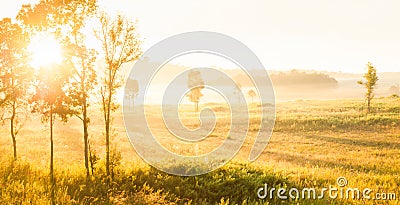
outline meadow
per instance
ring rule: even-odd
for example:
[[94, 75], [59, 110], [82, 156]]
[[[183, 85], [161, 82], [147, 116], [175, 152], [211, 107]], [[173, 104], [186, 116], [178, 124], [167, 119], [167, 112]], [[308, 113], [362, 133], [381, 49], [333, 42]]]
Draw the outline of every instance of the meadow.
[[[165, 174], [149, 166], [137, 156], [126, 135], [121, 112], [116, 113], [113, 121], [112, 160], [115, 172], [114, 179], [110, 185], [105, 179], [104, 160], [105, 141], [103, 134], [103, 125], [98, 109], [93, 109], [90, 126], [90, 143], [92, 152], [101, 159], [96, 164], [90, 184], [86, 185], [83, 157], [83, 141], [80, 120], [72, 118], [66, 123], [57, 122], [54, 131], [56, 191], [56, 204], [400, 204], [400, 98], [396, 97], [374, 99], [372, 113], [366, 114], [364, 99], [330, 100], [300, 100], [277, 103], [277, 114], [275, 128], [267, 148], [255, 162], [246, 162], [257, 128], [258, 103], [250, 105], [251, 127], [244, 145], [236, 157], [222, 168], [202, 176], [182, 177]], [[17, 140], [19, 161], [12, 162], [12, 144], [7, 125], [1, 128], [0, 141], [0, 204], [49, 204], [49, 181], [48, 177], [49, 151], [48, 127], [41, 124], [39, 117], [33, 115], [26, 123]], [[275, 198], [258, 199], [257, 190], [265, 184], [269, 187], [282, 188], [315, 188], [319, 192], [323, 187], [336, 186], [338, 177], [345, 177], [348, 181], [348, 187], [373, 189], [372, 193], [396, 193], [396, 199], [387, 200], [359, 199], [332, 199], [326, 196], [322, 199], [283, 199]], [[149, 106], [152, 130], [157, 134], [166, 147], [177, 153], [190, 155], [208, 152], [226, 137], [227, 127], [224, 122], [228, 120], [227, 110], [223, 104], [200, 105], [208, 106], [215, 110], [220, 121], [211, 135], [197, 148], [176, 144], [169, 141], [168, 132], [162, 127], [157, 106]], [[182, 122], [189, 127], [196, 127], [196, 115], [192, 111], [192, 104], [181, 109]]]

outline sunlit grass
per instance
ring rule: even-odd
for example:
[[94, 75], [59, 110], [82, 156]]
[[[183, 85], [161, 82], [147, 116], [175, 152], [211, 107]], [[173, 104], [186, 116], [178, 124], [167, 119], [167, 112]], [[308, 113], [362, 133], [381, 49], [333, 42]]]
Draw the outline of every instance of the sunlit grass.
[[[257, 104], [250, 105], [250, 110], [254, 114], [247, 139], [243, 147], [234, 160], [222, 168], [206, 175], [197, 177], [176, 177], [159, 172], [147, 165], [137, 156], [126, 135], [122, 120], [122, 114], [118, 113], [114, 120], [115, 127], [112, 144], [122, 153], [121, 164], [118, 168], [114, 186], [110, 191], [102, 180], [104, 173], [103, 160], [99, 162], [91, 189], [85, 186], [83, 159], [83, 141], [79, 121], [74, 119], [67, 124], [57, 123], [55, 129], [55, 163], [57, 191], [57, 199], [60, 204], [103, 203], [133, 203], [150, 204], [158, 202], [162, 204], [174, 203], [211, 204], [225, 202], [241, 204], [244, 200], [250, 204], [269, 202], [273, 204], [283, 202], [276, 199], [263, 201], [258, 199], [256, 190], [265, 183], [277, 187], [313, 187], [317, 189], [331, 185], [336, 185], [336, 179], [341, 176], [347, 177], [350, 187], [369, 188], [378, 191], [394, 192], [400, 195], [400, 114], [399, 110], [400, 100], [395, 98], [383, 98], [374, 100], [373, 113], [367, 114], [362, 100], [318, 101], [299, 101], [285, 102], [277, 104], [277, 120], [274, 132], [268, 146], [258, 160], [253, 163], [246, 162], [255, 134], [258, 129]], [[0, 203], [9, 203], [28, 204], [33, 200], [40, 204], [48, 204], [48, 139], [46, 129], [33, 116], [18, 139], [19, 162], [13, 168], [8, 160], [11, 155], [11, 143], [6, 128], [1, 129], [0, 146], [2, 163], [0, 183], [2, 186]], [[90, 140], [94, 150], [103, 158], [105, 149], [101, 117], [92, 116], [90, 135]], [[220, 122], [204, 146], [199, 146], [199, 152], [206, 152], [217, 143], [225, 139], [223, 135], [230, 126], [225, 125], [228, 118], [220, 117]], [[362, 201], [325, 199], [316, 201], [309, 200], [287, 201], [291, 204], [329, 204], [333, 203], [348, 204], [358, 204]], [[161, 141], [168, 142], [166, 133], [157, 125], [161, 122], [157, 110], [150, 107], [150, 117], [154, 122], [153, 126]], [[195, 153], [191, 146], [166, 146], [176, 153]], [[190, 125], [196, 122], [196, 115], [192, 114], [180, 116]], [[222, 117], [225, 110], [217, 105], [213, 105]], [[382, 203], [395, 204], [399, 201], [384, 201]], [[184, 111], [189, 113], [192, 106], [186, 106]], [[367, 205], [375, 201], [365, 201]]]

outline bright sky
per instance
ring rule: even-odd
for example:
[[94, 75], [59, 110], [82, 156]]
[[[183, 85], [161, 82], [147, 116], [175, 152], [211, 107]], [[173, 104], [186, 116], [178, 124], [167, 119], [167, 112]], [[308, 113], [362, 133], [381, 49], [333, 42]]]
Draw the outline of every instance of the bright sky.
[[[396, 71], [400, 73], [400, 1], [396, 0], [379, 1], [375, 0], [291, 0], [270, 1], [266, 0], [241, 1], [237, 0], [206, 0], [198, 1], [176, 0], [161, 1], [149, 0], [100, 0], [102, 6], [112, 13], [119, 11], [132, 18], [137, 18], [139, 25], [139, 32], [145, 40], [144, 49], [149, 48], [153, 44], [169, 36], [184, 32], [200, 30], [219, 32], [233, 37], [241, 41], [251, 48], [259, 57], [267, 69], [277, 70], [300, 69], [310, 69], [359, 73], [363, 72], [367, 62], [371, 61], [380, 72]], [[0, 13], [2, 17], [15, 15], [21, 4], [28, 1], [1, 0]]]

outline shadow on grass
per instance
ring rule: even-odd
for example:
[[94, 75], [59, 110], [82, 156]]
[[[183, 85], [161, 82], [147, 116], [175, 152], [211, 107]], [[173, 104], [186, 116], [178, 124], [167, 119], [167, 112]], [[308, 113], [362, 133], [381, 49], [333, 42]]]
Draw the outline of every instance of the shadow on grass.
[[234, 204], [237, 203], [241, 204], [244, 201], [251, 203], [260, 203], [264, 202], [257, 198], [257, 190], [266, 183], [270, 187], [274, 187], [278, 188], [283, 187], [293, 187], [294, 185], [286, 177], [274, 172], [265, 170], [263, 171], [253, 168], [247, 164], [229, 164], [217, 170], [207, 174], [199, 176], [183, 177], [175, 176], [164, 173], [152, 168], [147, 173], [132, 173], [134, 177], [133, 183], [139, 186], [147, 184], [157, 190], [163, 190], [183, 200], [179, 201], [184, 203], [190, 201], [195, 204], [209, 203], [214, 204], [220, 202], [222, 198], [229, 199], [229, 202]]
[[308, 135], [306, 138], [316, 140], [339, 144], [355, 146], [364, 147], [379, 148], [396, 149], [396, 150], [400, 149], [400, 143], [383, 141], [379, 141], [360, 139], [349, 139], [333, 137], [325, 136]]
[[330, 168], [340, 168], [346, 170], [350, 170], [367, 173], [396, 175], [400, 171], [392, 167], [375, 165], [365, 164], [356, 164], [346, 163], [342, 161], [332, 161], [321, 159], [317, 159], [305, 156], [295, 155], [275, 152], [271, 152], [271, 156], [276, 160], [280, 160], [284, 161], [303, 167], [307, 164], [313, 166], [325, 167]]

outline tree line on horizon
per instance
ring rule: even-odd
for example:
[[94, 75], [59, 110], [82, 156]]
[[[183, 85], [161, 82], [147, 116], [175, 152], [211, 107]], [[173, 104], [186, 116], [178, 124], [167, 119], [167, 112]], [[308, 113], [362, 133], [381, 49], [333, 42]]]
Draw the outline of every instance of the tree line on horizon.
[[271, 79], [274, 83], [275, 85], [282, 86], [318, 86], [324, 88], [335, 88], [338, 86], [338, 82], [335, 78], [331, 77], [328, 75], [323, 73], [313, 72], [309, 72], [301, 71], [293, 69], [293, 70], [286, 72], [282, 72], [276, 73], [271, 75]]
[[[104, 133], [106, 144], [106, 174], [109, 182], [113, 177], [113, 167], [110, 161], [110, 137], [112, 129], [113, 114], [119, 106], [116, 102], [116, 91], [124, 84], [121, 69], [124, 64], [137, 60], [141, 54], [141, 41], [137, 32], [136, 23], [121, 15], [112, 17], [107, 13], [99, 9], [97, 0], [42, 0], [37, 3], [23, 5], [19, 11], [16, 19], [5, 18], [0, 21], [0, 93], [1, 121], [9, 123], [10, 134], [13, 144], [13, 159], [17, 161], [17, 137], [25, 121], [31, 113], [40, 114], [42, 122], [49, 124], [50, 156], [50, 163], [51, 203], [54, 204], [54, 188], [55, 184], [53, 155], [54, 149], [53, 141], [54, 123], [57, 119], [66, 123], [70, 117], [77, 117], [82, 123], [84, 150], [84, 164], [86, 172], [86, 182], [90, 184], [91, 174], [89, 164], [89, 134], [90, 118], [88, 109], [91, 105], [90, 98], [100, 97], [101, 110], [104, 122]], [[31, 53], [27, 50], [33, 36], [42, 32], [50, 33], [56, 38], [62, 48], [62, 62], [41, 67], [36, 70], [30, 65]], [[94, 19], [100, 24], [90, 35], [82, 30], [88, 23], [88, 19]], [[88, 47], [85, 42], [89, 35], [95, 38], [101, 50], [96, 50]], [[102, 60], [102, 67], [97, 68], [95, 63]]]

